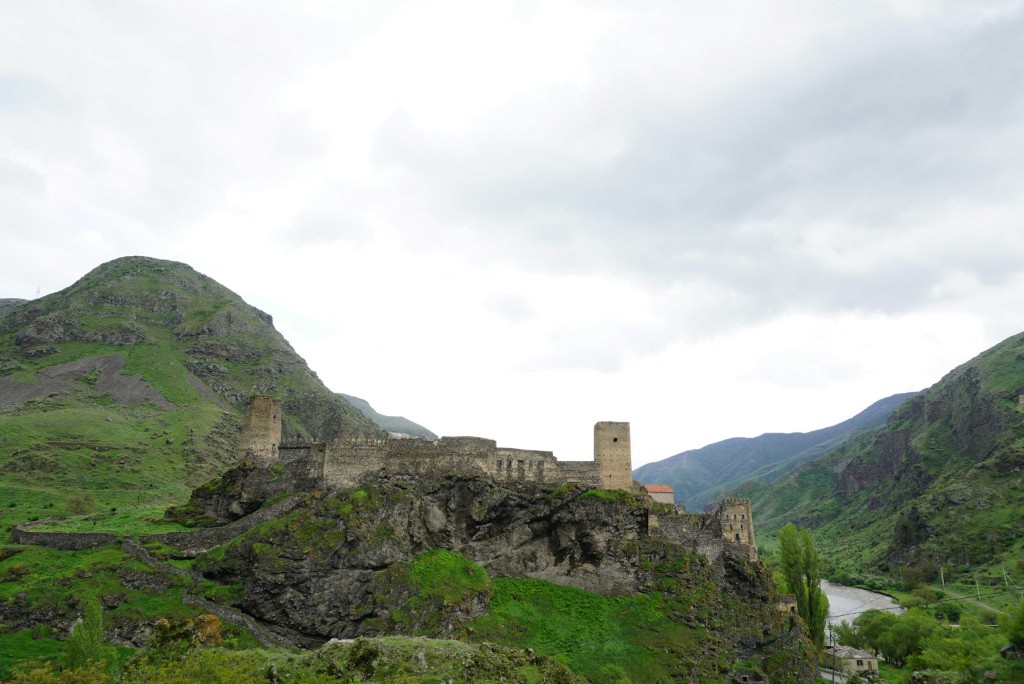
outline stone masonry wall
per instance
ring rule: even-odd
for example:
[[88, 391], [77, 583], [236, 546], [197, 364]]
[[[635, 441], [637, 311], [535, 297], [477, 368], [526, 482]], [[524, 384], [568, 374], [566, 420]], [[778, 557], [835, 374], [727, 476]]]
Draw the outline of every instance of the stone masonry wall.
[[682, 513], [675, 515], [649, 515], [649, 531], [652, 537], [680, 545], [705, 555], [710, 561], [715, 562], [721, 555], [727, 541], [722, 533], [720, 517], [715, 514], [697, 514]]
[[[543, 484], [559, 484], [574, 481], [593, 486], [599, 486], [598, 464], [594, 462], [559, 462], [550, 452], [497, 447], [493, 440], [471, 437], [443, 437], [434, 441], [414, 439], [364, 440], [340, 440], [326, 446], [322, 469], [325, 485], [334, 488], [352, 487], [369, 474], [380, 471], [417, 475], [469, 474], [486, 477], [498, 482], [514, 481]], [[293, 450], [286, 444], [281, 450], [282, 459]]]
[[264, 395], [255, 395], [251, 398], [244, 422], [238, 452], [239, 461], [251, 461], [261, 466], [283, 466], [293, 479], [318, 483], [331, 488], [345, 488], [355, 486], [368, 475], [379, 471], [422, 476], [460, 474], [483, 476], [499, 482], [519, 482], [557, 485], [574, 482], [611, 489], [632, 487], [629, 422], [602, 422], [595, 425], [595, 460], [591, 462], [559, 462], [551, 452], [497, 447], [495, 440], [473, 437], [445, 437], [432, 441], [421, 439], [341, 439], [329, 444], [317, 443], [281, 443], [281, 411], [279, 399]]

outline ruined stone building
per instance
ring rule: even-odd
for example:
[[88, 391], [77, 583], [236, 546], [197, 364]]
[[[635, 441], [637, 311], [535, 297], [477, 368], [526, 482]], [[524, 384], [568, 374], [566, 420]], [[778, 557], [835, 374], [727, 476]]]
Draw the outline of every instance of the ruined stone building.
[[331, 442], [282, 442], [280, 401], [264, 394], [251, 398], [243, 426], [238, 455], [240, 461], [248, 460], [264, 466], [275, 464], [290, 465], [306, 471], [307, 475], [332, 488], [356, 486], [365, 476], [378, 471], [419, 475], [439, 475], [449, 473], [476, 474], [497, 481], [514, 481], [551, 485], [573, 482], [606, 489], [628, 489], [633, 485], [629, 422], [599, 422], [594, 427], [594, 461], [558, 461], [551, 452], [498, 447], [494, 440], [475, 437], [443, 437], [437, 440], [398, 438], [374, 439], [341, 439]]
[[[239, 461], [250, 461], [261, 466], [287, 469], [293, 477], [314, 487], [341, 489], [356, 487], [369, 476], [379, 472], [437, 477], [449, 474], [477, 475], [498, 482], [519, 482], [551, 487], [573, 482], [605, 490], [634, 489], [631, 461], [630, 428], [629, 422], [598, 422], [594, 427], [594, 457], [592, 461], [559, 461], [551, 452], [499, 447], [494, 440], [476, 437], [442, 437], [436, 440], [401, 438], [369, 439], [339, 439], [332, 442], [282, 441], [280, 401], [269, 395], [253, 395], [244, 420], [238, 452]], [[681, 507], [674, 507], [669, 514], [649, 513], [648, 528], [653, 535], [698, 549], [712, 560], [721, 554], [724, 541], [740, 548], [752, 561], [757, 558], [749, 499], [725, 499], [713, 513], [688, 513]]]

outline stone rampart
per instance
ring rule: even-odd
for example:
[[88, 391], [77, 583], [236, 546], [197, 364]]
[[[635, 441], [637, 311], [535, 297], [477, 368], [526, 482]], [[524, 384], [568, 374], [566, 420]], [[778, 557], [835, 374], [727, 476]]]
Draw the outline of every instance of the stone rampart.
[[37, 531], [31, 530], [30, 524], [14, 525], [11, 531], [12, 542], [16, 544], [31, 544], [64, 551], [78, 551], [98, 548], [120, 542], [121, 535], [109, 533], [84, 533]]
[[245, 517], [224, 526], [185, 532], [173, 532], [138, 536], [140, 543], [151, 541], [160, 541], [176, 549], [183, 558], [191, 558], [224, 544], [259, 524], [266, 521], [283, 515], [298, 505], [305, 495], [297, 494], [264, 507]]

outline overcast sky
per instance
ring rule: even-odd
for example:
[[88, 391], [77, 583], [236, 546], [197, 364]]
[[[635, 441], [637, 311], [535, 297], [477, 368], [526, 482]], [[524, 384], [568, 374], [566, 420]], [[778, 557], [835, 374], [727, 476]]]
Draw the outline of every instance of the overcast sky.
[[794, 2], [339, 2], [63, 2], [35, 0], [0, 6], [0, 297], [33, 298], [66, 287], [103, 261], [135, 254], [186, 262], [273, 315], [277, 326], [331, 389], [364, 397], [383, 413], [405, 415], [440, 434], [489, 436], [505, 446], [553, 450], [562, 459], [589, 459], [594, 421], [631, 421], [635, 466], [729, 437], [817, 429], [845, 420], [883, 396], [928, 387], [956, 366], [1024, 327], [1024, 5], [1018, 1]]

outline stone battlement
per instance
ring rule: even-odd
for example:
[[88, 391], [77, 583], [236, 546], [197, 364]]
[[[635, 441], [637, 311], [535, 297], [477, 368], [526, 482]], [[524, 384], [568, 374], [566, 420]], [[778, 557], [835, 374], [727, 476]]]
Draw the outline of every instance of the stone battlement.
[[350, 487], [374, 472], [433, 476], [454, 473], [483, 476], [498, 482], [513, 481], [556, 486], [570, 481], [607, 489], [627, 489], [633, 485], [628, 422], [598, 422], [594, 428], [594, 461], [558, 461], [551, 452], [501, 447], [494, 440], [469, 436], [442, 437], [437, 440], [345, 437], [326, 443], [307, 441], [281, 442], [281, 414], [279, 401], [262, 394], [251, 398], [245, 419], [238, 452], [240, 461], [247, 460], [266, 466], [276, 463], [286, 463], [303, 471], [305, 475], [331, 488]]

